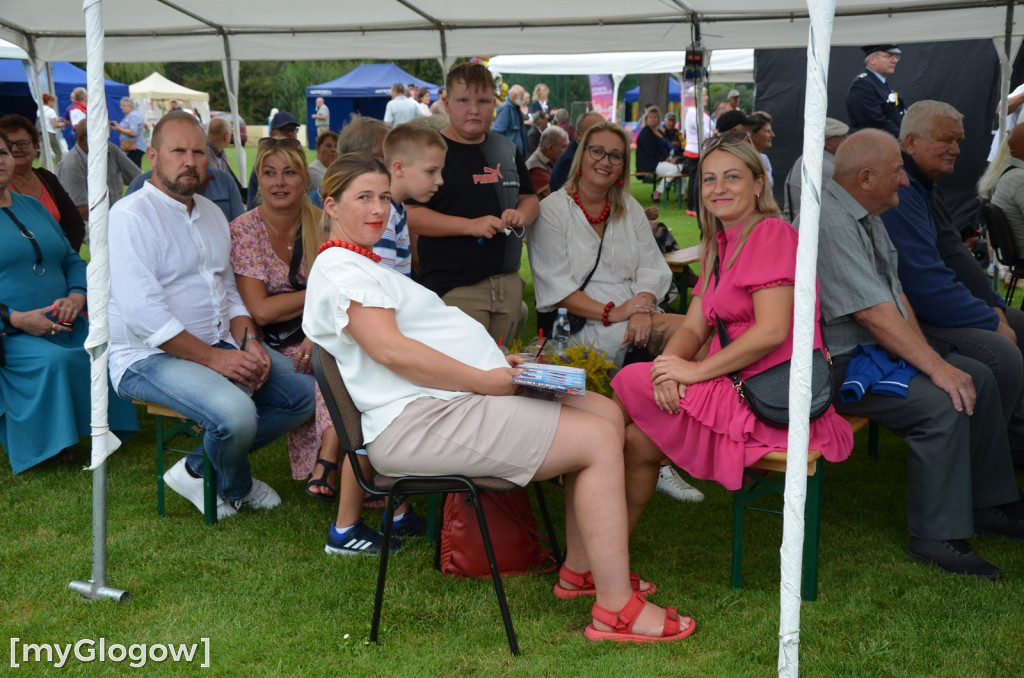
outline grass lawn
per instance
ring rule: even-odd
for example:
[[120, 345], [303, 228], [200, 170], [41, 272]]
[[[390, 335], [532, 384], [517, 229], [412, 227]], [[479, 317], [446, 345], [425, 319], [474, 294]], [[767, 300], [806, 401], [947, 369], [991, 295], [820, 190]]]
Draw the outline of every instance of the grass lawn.
[[[507, 593], [523, 656], [510, 657], [490, 581], [443, 579], [430, 567], [431, 549], [423, 540], [413, 540], [391, 560], [380, 645], [366, 645], [378, 562], [371, 558], [327, 557], [321, 547], [335, 507], [309, 499], [290, 477], [284, 440], [253, 455], [254, 474], [280, 491], [284, 505], [268, 513], [244, 513], [209, 528], [188, 502], [169, 491], [167, 517], [156, 516], [152, 420], [142, 415], [142, 431], [110, 459], [108, 584], [132, 592], [129, 604], [84, 601], [66, 585], [91, 575], [91, 474], [81, 471], [89, 441], [76, 448], [77, 463], [51, 462], [14, 477], [0, 454], [0, 610], [0, 637], [26, 643], [74, 643], [82, 638], [114, 644], [194, 643], [209, 637], [212, 676], [281, 676], [769, 676], [775, 672], [778, 642], [780, 518], [760, 513], [747, 514], [743, 590], [729, 588], [732, 495], [713, 482], [694, 483], [707, 495], [703, 504], [681, 504], [656, 494], [638, 527], [631, 548], [633, 569], [660, 586], [654, 599], [698, 620], [698, 633], [679, 644], [646, 647], [587, 643], [582, 634], [590, 608], [586, 600], [562, 601], [551, 595], [554, 574], [506, 578]], [[825, 469], [819, 600], [801, 607], [801, 669], [807, 676], [1019, 676], [1024, 674], [1024, 545], [984, 537], [973, 540], [978, 552], [1004, 569], [1004, 581], [989, 583], [948, 576], [904, 558], [905, 452], [902, 442], [883, 431], [879, 459], [866, 455], [866, 432], [860, 434], [851, 460]], [[73, 659], [61, 670], [25, 662], [22, 670], [31, 675], [131, 674], [128, 661], [96, 667]], [[672, 205], [661, 210], [683, 246], [697, 242], [695, 224]], [[192, 668], [150, 661], [146, 674], [185, 676]], [[562, 515], [560, 489], [544, 485], [556, 517]], [[649, 205], [650, 186], [635, 186], [635, 195]], [[377, 526], [381, 512], [372, 511], [367, 520]]]

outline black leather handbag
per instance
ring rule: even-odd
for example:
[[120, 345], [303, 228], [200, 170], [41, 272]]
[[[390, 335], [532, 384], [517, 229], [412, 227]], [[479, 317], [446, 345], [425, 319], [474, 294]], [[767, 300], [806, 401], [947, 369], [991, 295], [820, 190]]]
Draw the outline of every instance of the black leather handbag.
[[[789, 424], [789, 388], [791, 361], [787, 360], [741, 381], [739, 371], [733, 372], [729, 376], [741, 400], [745, 401], [758, 419], [772, 427], [787, 428]], [[812, 421], [822, 416], [827, 411], [832, 399], [833, 385], [831, 374], [831, 362], [827, 354], [820, 349], [815, 349], [812, 356], [811, 400], [809, 418]], [[723, 322], [717, 317], [717, 325], [722, 348], [728, 345], [730, 341]], [[715, 284], [718, 285], [719, 262], [717, 256], [714, 263]]]
[[[262, 327], [263, 337], [266, 344], [276, 350], [302, 342], [305, 336], [301, 326], [302, 322], [302, 315], [293, 319], [276, 323], [267, 324]], [[298, 272], [303, 256], [303, 246], [301, 228], [300, 228], [294, 241], [289, 272], [289, 281], [294, 291], [305, 289], [306, 285], [298, 281]]]

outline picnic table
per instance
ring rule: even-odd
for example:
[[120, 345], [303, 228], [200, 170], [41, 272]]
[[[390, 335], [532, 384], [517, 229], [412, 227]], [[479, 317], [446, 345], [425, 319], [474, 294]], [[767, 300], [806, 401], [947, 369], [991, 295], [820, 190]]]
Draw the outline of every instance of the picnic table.
[[700, 244], [664, 254], [664, 258], [673, 274], [673, 279], [679, 292], [678, 313], [685, 313], [687, 308], [686, 294], [691, 280], [695, 280], [695, 273], [689, 266], [699, 261]]

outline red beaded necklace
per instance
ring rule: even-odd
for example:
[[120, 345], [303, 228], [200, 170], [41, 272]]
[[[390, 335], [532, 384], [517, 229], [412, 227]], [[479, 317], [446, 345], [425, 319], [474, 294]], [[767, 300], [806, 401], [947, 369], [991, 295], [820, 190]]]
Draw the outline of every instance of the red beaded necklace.
[[318, 248], [317, 255], [332, 247], [340, 247], [351, 251], [366, 257], [375, 262], [380, 262], [381, 258], [380, 256], [361, 246], [351, 243], [335, 239], [326, 241]]
[[590, 216], [583, 205], [578, 192], [577, 192], [572, 195], [574, 201], [581, 210], [587, 220], [591, 224], [598, 224], [604, 222], [607, 218], [611, 209], [611, 203], [610, 199], [606, 199], [605, 205], [599, 216], [595, 218]]

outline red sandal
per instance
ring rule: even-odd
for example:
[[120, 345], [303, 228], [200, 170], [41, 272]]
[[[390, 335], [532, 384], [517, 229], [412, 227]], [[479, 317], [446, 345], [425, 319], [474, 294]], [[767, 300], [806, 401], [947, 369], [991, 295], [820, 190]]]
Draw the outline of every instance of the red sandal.
[[[591, 572], [579, 573], [572, 570], [563, 564], [560, 569], [559, 574], [560, 580], [564, 580], [576, 588], [568, 589], [563, 586], [560, 581], [555, 584], [553, 591], [556, 596], [562, 599], [570, 599], [585, 595], [596, 595], [596, 589]], [[656, 593], [658, 588], [652, 582], [643, 582], [637, 574], [630, 572], [630, 582], [633, 590], [645, 596]], [[647, 589], [641, 589], [642, 584], [647, 584]]]
[[[675, 608], [671, 607], [665, 608], [665, 622], [660, 636], [649, 636], [632, 633], [632, 627], [647, 601], [640, 593], [636, 592], [621, 610], [614, 612], [601, 607], [594, 603], [591, 614], [594, 619], [611, 627], [609, 631], [597, 630], [593, 624], [588, 625], [585, 631], [586, 638], [592, 641], [609, 640], [620, 642], [636, 642], [640, 643], [659, 642], [672, 642], [680, 640], [692, 634], [696, 628], [696, 622], [690, 617], [679, 617]], [[683, 620], [687, 623], [687, 627], [680, 631]]]

